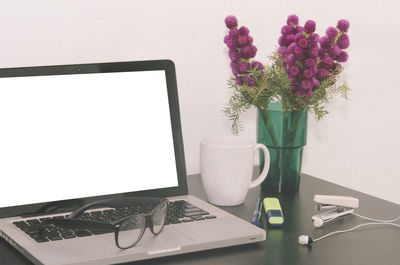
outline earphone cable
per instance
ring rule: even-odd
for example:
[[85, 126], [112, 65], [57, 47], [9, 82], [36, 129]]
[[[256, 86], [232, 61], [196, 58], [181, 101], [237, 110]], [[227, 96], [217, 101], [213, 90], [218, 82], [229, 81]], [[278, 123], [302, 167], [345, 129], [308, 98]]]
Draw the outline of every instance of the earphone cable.
[[318, 238], [312, 240], [314, 241], [314, 242], [333, 235], [343, 233], [350, 232], [361, 227], [371, 225], [389, 225], [393, 226], [398, 227], [400, 228], [400, 224], [391, 223], [385, 222], [370, 222], [372, 223], [367, 223], [361, 224], [349, 229], [345, 230], [341, 230], [332, 232]]
[[392, 223], [397, 221], [400, 220], [400, 216], [394, 219], [390, 220], [379, 220], [363, 216], [359, 214], [353, 212], [352, 214], [360, 218], [371, 221], [375, 222], [384, 223]]

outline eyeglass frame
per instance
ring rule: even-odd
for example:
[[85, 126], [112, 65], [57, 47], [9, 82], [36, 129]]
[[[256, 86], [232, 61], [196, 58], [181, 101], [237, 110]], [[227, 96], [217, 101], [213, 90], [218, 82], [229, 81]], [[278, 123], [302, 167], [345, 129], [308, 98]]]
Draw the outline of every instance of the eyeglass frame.
[[[74, 211], [65, 219], [51, 219], [43, 220], [43, 223], [52, 224], [56, 226], [73, 229], [88, 229], [109, 230], [110, 232], [114, 232], [115, 242], [117, 247], [123, 250], [133, 247], [140, 241], [144, 234], [146, 229], [149, 228], [152, 233], [156, 236], [162, 232], [166, 222], [167, 212], [165, 215], [162, 226], [159, 232], [154, 231], [153, 215], [159, 206], [165, 203], [167, 208], [169, 200], [163, 198], [141, 197], [130, 198], [116, 198], [97, 201], [87, 204]], [[157, 203], [149, 213], [135, 214], [131, 214], [117, 221], [111, 222], [105, 222], [86, 220], [78, 219], [85, 211], [93, 207], [98, 206], [113, 208], [119, 208], [140, 205], [140, 203]], [[118, 240], [121, 223], [135, 216], [145, 216], [145, 225], [136, 241], [128, 247], [121, 247]]]

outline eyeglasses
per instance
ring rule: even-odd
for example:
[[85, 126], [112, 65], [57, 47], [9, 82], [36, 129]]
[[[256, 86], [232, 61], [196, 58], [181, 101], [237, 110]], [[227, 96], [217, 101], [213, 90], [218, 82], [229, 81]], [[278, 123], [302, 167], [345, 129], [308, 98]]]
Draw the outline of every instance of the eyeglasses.
[[[121, 249], [127, 249], [136, 245], [141, 239], [147, 227], [149, 227], [151, 232], [155, 235], [157, 235], [161, 233], [165, 224], [168, 206], [168, 200], [156, 198], [147, 198], [142, 197], [138, 198], [121, 198], [104, 200], [91, 203], [80, 208], [75, 211], [66, 219], [48, 219], [43, 222], [64, 228], [75, 229], [87, 229], [101, 233], [114, 232], [116, 246]], [[98, 206], [113, 208], [121, 208], [125, 207], [132, 208], [144, 206], [148, 207], [151, 209], [149, 213], [139, 214], [131, 214], [117, 221], [111, 222], [94, 221], [90, 220], [78, 219], [87, 210]]]

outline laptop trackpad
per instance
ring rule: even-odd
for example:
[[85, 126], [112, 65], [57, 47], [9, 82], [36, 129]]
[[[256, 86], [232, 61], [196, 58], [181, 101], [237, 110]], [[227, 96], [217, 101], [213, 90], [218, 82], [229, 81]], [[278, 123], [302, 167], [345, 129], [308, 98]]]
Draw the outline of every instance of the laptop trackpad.
[[[146, 230], [142, 238], [137, 245], [129, 249], [122, 251], [121, 250], [122, 254], [128, 254], [129, 252], [138, 253], [146, 252], [150, 255], [154, 255], [159, 254], [171, 252], [178, 251], [184, 246], [191, 243], [196, 241], [188, 236], [169, 227], [165, 227], [162, 233], [156, 236], [155, 236], [148, 230]], [[111, 243], [115, 244], [110, 237]]]

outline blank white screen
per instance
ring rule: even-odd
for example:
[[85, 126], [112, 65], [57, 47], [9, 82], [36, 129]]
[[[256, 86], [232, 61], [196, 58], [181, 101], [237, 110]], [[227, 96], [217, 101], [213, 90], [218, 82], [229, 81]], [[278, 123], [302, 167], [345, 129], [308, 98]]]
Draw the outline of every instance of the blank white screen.
[[47, 76], [0, 78], [0, 177], [2, 189], [0, 196], [0, 207], [127, 192], [178, 186], [165, 75], [165, 71], [144, 71], [137, 72]]

